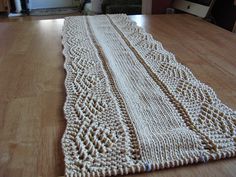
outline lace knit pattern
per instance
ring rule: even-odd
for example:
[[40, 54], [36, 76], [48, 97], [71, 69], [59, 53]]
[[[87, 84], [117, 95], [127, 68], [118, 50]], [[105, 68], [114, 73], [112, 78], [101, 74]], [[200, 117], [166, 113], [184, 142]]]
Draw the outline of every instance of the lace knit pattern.
[[66, 176], [80, 177], [91, 176], [114, 176], [155, 170], [235, 156], [236, 148], [236, 112], [221, 103], [212, 89], [195, 78], [189, 69], [177, 62], [174, 55], [164, 49], [160, 43], [133, 22], [125, 14], [115, 15], [83, 16], [65, 18], [62, 41], [64, 48], [63, 53], [65, 57], [64, 67], [67, 72], [65, 83], [67, 95], [64, 111], [67, 122], [67, 126], [62, 139], [62, 145], [65, 157], [66, 171]]

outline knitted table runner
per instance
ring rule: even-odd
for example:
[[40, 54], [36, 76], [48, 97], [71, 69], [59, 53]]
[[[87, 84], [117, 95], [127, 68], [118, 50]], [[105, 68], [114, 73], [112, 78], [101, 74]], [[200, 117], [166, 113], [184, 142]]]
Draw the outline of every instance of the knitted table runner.
[[67, 126], [62, 140], [62, 144], [65, 157], [66, 176], [76, 177], [111, 176], [151, 171], [195, 163], [235, 156], [236, 148], [236, 112], [221, 103], [212, 89], [195, 78], [189, 69], [177, 62], [174, 55], [163, 48], [160, 42], [154, 40], [152, 36], [139, 27], [124, 14], [112, 15], [66, 17], [63, 32], [63, 40], [65, 61], [64, 65], [67, 75], [65, 83], [67, 94], [64, 110], [67, 121]]

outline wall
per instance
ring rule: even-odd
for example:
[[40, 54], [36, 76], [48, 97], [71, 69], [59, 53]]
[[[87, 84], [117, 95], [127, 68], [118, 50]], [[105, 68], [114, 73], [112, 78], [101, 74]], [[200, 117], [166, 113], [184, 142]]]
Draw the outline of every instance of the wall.
[[47, 8], [65, 7], [70, 7], [74, 5], [75, 0], [29, 0], [29, 8], [32, 9]]
[[[146, 0], [142, 0], [142, 14], [151, 14], [152, 12], [152, 2], [153, 4], [152, 0]], [[156, 0], [153, 0], [154, 1]]]
[[233, 31], [234, 26], [236, 19], [236, 6], [233, 4], [236, 4], [235, 0], [216, 0], [216, 1], [212, 9], [212, 15], [216, 24], [217, 25], [230, 31]]
[[174, 0], [153, 0], [152, 7], [152, 13], [155, 14], [159, 14], [164, 13], [166, 12], [166, 8], [171, 7], [172, 1]]

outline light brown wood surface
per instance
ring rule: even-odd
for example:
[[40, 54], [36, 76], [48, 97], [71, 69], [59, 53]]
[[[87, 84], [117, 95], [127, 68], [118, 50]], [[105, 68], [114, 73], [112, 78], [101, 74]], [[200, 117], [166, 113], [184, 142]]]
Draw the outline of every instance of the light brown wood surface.
[[[64, 58], [63, 60], [61, 41], [61, 30], [63, 23], [63, 19], [43, 20], [32, 20], [33, 19], [28, 17], [12, 20], [5, 19], [0, 21], [0, 177], [36, 177], [41, 176], [45, 177], [64, 176], [64, 167], [63, 156], [61, 148], [61, 138], [64, 131], [66, 122], [63, 113], [63, 106], [65, 99], [65, 90], [64, 86], [65, 72], [63, 68]], [[159, 15], [155, 16], [130, 16], [134, 20], [148, 32], [154, 35], [157, 40], [161, 41], [166, 49], [176, 54], [177, 60], [190, 68], [197, 78], [214, 88], [214, 89], [223, 102], [232, 108], [236, 110], [236, 35], [203, 21], [198, 18], [187, 15]], [[171, 177], [175, 176], [202, 177], [209, 177], [236, 176], [236, 158], [225, 160], [164, 170], [144, 174], [130, 175], [136, 177]]]

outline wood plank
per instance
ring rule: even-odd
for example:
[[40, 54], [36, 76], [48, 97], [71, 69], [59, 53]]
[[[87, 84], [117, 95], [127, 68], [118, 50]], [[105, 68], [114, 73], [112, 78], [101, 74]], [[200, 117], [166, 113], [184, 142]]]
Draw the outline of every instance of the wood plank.
[[[64, 59], [62, 55], [61, 36], [61, 31], [63, 23], [63, 19], [43, 20], [33, 19], [29, 17], [23, 18], [21, 17], [14, 20], [4, 19], [0, 21], [0, 138], [0, 176], [9, 177], [15, 176], [19, 177], [46, 176], [64, 176], [64, 164], [60, 141], [65, 128], [65, 123], [63, 112], [63, 106], [65, 99], [65, 90], [64, 86], [65, 72], [63, 68]], [[203, 21], [199, 18], [188, 15], [167, 15], [143, 16], [131, 16], [131, 19], [135, 21], [148, 32], [154, 35], [155, 38], [162, 42], [165, 48], [176, 54], [177, 60], [190, 68], [198, 79], [211, 86], [222, 100], [225, 103], [236, 110], [236, 35]], [[235, 176], [236, 172], [235, 168], [236, 162], [235, 158], [230, 159], [178, 168], [169, 169], [151, 173], [131, 175], [137, 177], [141, 176], [150, 177], [193, 176], [191, 177], [204, 176], [214, 176], [218, 177], [225, 176]]]
[[0, 176], [60, 176], [64, 174], [64, 164], [60, 140], [65, 128], [65, 122], [63, 112], [63, 105], [65, 98], [64, 84], [65, 73], [63, 69], [63, 64], [64, 60], [61, 51], [61, 41], [60, 36], [63, 20], [52, 21], [14, 22], [0, 24], [0, 52], [0, 94], [1, 98], [0, 105], [1, 124], [0, 137]]

